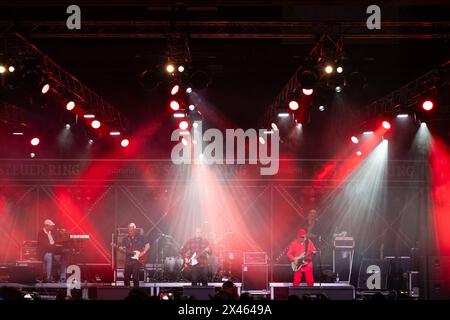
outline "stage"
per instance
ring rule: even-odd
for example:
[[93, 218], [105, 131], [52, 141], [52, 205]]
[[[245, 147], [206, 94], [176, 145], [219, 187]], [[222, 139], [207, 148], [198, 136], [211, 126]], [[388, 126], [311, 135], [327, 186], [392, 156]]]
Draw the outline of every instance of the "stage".
[[[242, 291], [242, 282], [234, 283], [240, 296], [244, 292], [251, 293], [254, 297], [273, 300], [278, 300], [275, 294], [275, 288], [282, 288], [297, 292], [291, 293], [300, 297], [305, 294], [314, 298], [319, 294], [323, 294], [332, 300], [355, 300], [355, 288], [350, 285], [342, 283], [330, 283], [314, 284], [314, 287], [310, 288], [305, 285], [297, 287], [292, 287], [292, 283], [274, 282], [269, 282], [269, 290], [252, 290]], [[81, 284], [81, 290], [83, 299], [91, 299], [93, 289], [95, 289], [98, 300], [122, 300], [133, 287], [128, 288], [123, 286], [123, 282], [116, 283], [85, 283]], [[218, 289], [222, 287], [222, 283], [218, 282], [210, 282], [207, 287], [193, 287], [189, 282], [156, 282], [154, 283], [140, 282], [140, 288], [147, 290], [150, 296], [159, 297], [161, 292], [170, 292], [175, 289], [188, 289], [193, 290], [197, 289], [210, 288]], [[31, 284], [9, 283], [0, 283], [0, 287], [7, 287], [18, 288], [27, 292], [43, 292], [48, 295], [41, 295], [41, 297], [51, 300], [55, 299], [56, 294], [52, 295], [51, 293], [67, 289], [67, 284], [63, 283], [41, 283]], [[337, 292], [346, 292], [346, 295], [340, 297], [335, 294]]]

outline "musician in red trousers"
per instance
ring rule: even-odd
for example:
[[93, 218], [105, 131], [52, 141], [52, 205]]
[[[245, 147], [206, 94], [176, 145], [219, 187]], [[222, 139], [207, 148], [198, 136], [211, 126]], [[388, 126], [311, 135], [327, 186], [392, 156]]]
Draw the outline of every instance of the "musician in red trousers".
[[312, 241], [307, 238], [305, 229], [299, 229], [297, 233], [297, 239], [293, 241], [290, 245], [288, 249], [287, 255], [289, 259], [293, 262], [293, 270], [295, 266], [295, 268], [299, 270], [294, 272], [294, 277], [293, 286], [299, 286], [301, 282], [303, 273], [305, 275], [305, 279], [308, 286], [311, 287], [314, 285], [313, 268], [312, 260], [312, 256], [315, 255], [316, 249]]

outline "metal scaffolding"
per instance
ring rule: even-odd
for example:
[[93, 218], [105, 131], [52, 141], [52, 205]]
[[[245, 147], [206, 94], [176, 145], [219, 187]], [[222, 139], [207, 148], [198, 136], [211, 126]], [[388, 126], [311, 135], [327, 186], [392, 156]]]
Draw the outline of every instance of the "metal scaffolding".
[[166, 38], [169, 33], [189, 34], [189, 38], [240, 39], [294, 39], [298, 41], [312, 42], [316, 39], [317, 34], [339, 34], [346, 40], [353, 40], [357, 41], [366, 40], [429, 39], [449, 39], [450, 22], [424, 22], [412, 21], [408, 22], [392, 21], [383, 21], [383, 28], [375, 31], [368, 30], [365, 21], [178, 21], [174, 23], [170, 21], [82, 21], [82, 26], [80, 30], [69, 30], [66, 26], [66, 21], [22, 21], [16, 24], [8, 22], [0, 22], [0, 33], [15, 32], [19, 30], [26, 33], [32, 38], [125, 38], [129, 39], [150, 38]]
[[126, 128], [125, 120], [121, 113], [112, 105], [60, 66], [20, 34], [15, 33], [6, 36], [6, 44], [9, 51], [19, 53], [21, 57], [34, 58], [40, 62], [40, 65], [49, 81], [57, 88], [59, 93], [64, 95], [68, 98], [76, 98], [76, 102], [80, 104], [85, 112], [94, 114], [96, 118], [112, 129], [119, 130]]

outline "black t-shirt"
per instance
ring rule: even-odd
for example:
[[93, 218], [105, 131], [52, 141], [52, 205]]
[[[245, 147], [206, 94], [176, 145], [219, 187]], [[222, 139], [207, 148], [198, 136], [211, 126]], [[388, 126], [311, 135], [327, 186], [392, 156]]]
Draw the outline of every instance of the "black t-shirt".
[[133, 236], [126, 236], [122, 241], [122, 246], [125, 247], [127, 252], [126, 257], [127, 260], [131, 260], [132, 252], [135, 250], [142, 251], [147, 243], [148, 243], [143, 235], [137, 234]]

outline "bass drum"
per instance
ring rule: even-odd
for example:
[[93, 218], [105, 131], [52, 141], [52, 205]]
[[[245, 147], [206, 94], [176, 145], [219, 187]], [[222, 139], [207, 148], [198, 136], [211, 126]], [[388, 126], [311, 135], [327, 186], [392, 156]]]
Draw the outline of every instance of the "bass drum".
[[181, 270], [183, 266], [183, 258], [181, 257], [166, 257], [164, 263], [164, 271], [165, 273], [174, 274], [172, 273], [178, 274]]

